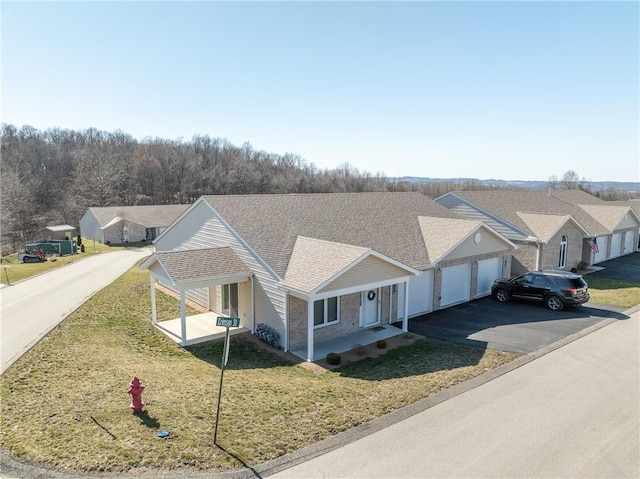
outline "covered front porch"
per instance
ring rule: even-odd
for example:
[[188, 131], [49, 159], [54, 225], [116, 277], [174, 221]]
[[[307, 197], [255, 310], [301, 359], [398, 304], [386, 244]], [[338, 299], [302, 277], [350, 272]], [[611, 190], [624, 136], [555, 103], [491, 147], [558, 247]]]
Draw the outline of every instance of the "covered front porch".
[[[215, 326], [218, 317], [239, 317], [241, 327], [230, 329], [230, 334], [236, 334], [247, 331], [255, 332], [255, 314], [252, 272], [230, 247], [160, 252], [154, 253], [140, 265], [140, 269], [148, 269], [150, 273], [150, 283], [152, 323], [155, 327], [182, 346], [187, 346], [223, 337], [227, 328]], [[162, 321], [157, 321], [156, 298], [156, 281], [179, 294], [180, 304], [180, 318]], [[205, 291], [208, 298], [205, 305], [200, 304], [210, 310], [203, 313], [189, 316], [186, 313], [186, 291], [197, 289]], [[221, 298], [211, 298], [211, 292], [216, 288], [221, 290]], [[243, 300], [241, 303], [239, 289], [243, 290]]]
[[[155, 327], [175, 342], [183, 346], [189, 346], [213, 340], [225, 338], [226, 328], [216, 326], [216, 319], [221, 314], [210, 311], [208, 312], [185, 317], [186, 327], [184, 341], [181, 322], [181, 318], [172, 319], [158, 322], [154, 324]], [[239, 334], [251, 330], [242, 326], [237, 328], [229, 328], [230, 335]]]
[[384, 324], [373, 328], [361, 330], [352, 334], [338, 338], [316, 343], [313, 348], [313, 357], [311, 360], [307, 348], [290, 351], [294, 354], [302, 359], [314, 361], [325, 359], [329, 353], [344, 353], [358, 348], [364, 346], [375, 343], [380, 340], [385, 340], [401, 334], [404, 334], [406, 331], [390, 324]]

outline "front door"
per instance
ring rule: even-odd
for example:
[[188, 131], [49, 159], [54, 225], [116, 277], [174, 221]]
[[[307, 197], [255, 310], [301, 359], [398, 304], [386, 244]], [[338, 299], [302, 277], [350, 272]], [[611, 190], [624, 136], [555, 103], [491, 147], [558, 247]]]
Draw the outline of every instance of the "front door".
[[371, 289], [373, 290], [364, 291], [361, 298], [362, 306], [362, 326], [367, 327], [375, 325], [379, 323], [378, 307], [379, 297], [379, 289]]

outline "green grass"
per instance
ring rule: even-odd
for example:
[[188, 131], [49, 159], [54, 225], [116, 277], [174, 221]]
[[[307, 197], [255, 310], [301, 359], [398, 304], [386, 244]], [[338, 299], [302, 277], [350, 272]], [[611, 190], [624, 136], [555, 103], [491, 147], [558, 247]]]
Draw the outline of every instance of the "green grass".
[[2, 257], [2, 265], [10, 267], [5, 271], [4, 269], [0, 271], [0, 284], [14, 283], [63, 266], [70, 263], [84, 259], [95, 254], [118, 250], [128, 247], [133, 247], [148, 246], [150, 243], [131, 244], [127, 246], [109, 246], [95, 242], [92, 240], [82, 238], [82, 243], [85, 247], [85, 252], [81, 253], [79, 247], [77, 254], [58, 256], [55, 261], [47, 261], [40, 263], [23, 263], [18, 260], [18, 253]]
[[586, 276], [585, 279], [589, 285], [590, 301], [596, 303], [620, 306], [630, 308], [640, 303], [640, 284], [631, 282], [626, 282], [610, 279], [602, 278], [595, 276]]
[[[0, 447], [14, 455], [78, 471], [127, 471], [131, 474], [172, 469], [201, 470], [206, 469], [227, 470], [271, 459], [353, 427], [513, 360], [518, 355], [422, 339], [411, 345], [390, 350], [379, 357], [348, 363], [333, 371], [318, 374], [291, 363], [241, 336], [232, 337], [230, 357], [225, 376], [218, 441], [223, 450], [212, 443], [223, 342], [217, 341], [183, 349], [151, 326], [148, 273], [134, 268], [92, 298], [4, 374], [1, 381]], [[134, 415], [129, 408], [128, 383], [135, 374], [146, 387], [142, 397], [146, 404], [144, 414]], [[179, 301], [160, 293], [157, 297], [159, 317], [166, 319], [179, 316]], [[159, 430], [171, 432], [167, 439], [156, 437]]]

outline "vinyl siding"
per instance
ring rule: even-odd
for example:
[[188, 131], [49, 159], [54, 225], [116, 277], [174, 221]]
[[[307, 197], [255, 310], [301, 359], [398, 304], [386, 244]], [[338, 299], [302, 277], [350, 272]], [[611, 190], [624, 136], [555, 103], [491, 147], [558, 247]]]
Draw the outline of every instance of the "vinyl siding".
[[492, 253], [496, 253], [510, 250], [510, 246], [503, 241], [494, 236], [490, 231], [483, 228], [481, 228], [477, 231], [481, 234], [481, 239], [479, 243], [475, 243], [474, 239], [475, 233], [468, 237], [452, 251], [441, 260], [451, 260], [477, 256]]
[[392, 281], [400, 277], [406, 277], [410, 273], [379, 258], [373, 256], [369, 256], [319, 291], [319, 295], [331, 291], [337, 291], [342, 289], [361, 286], [365, 286], [373, 282], [378, 283], [388, 281]]
[[[189, 212], [176, 223], [160, 238], [156, 242], [156, 251], [165, 251], [227, 246], [231, 247], [235, 252], [254, 272], [255, 280], [256, 323], [265, 323], [274, 328], [284, 337], [285, 295], [278, 287], [279, 278], [266, 268], [256, 255], [251, 252], [219, 218], [209, 205], [200, 200]], [[206, 295], [204, 305], [208, 303]]]
[[99, 243], [103, 243], [103, 237], [98, 220], [92, 211], [88, 210], [82, 218], [80, 222], [80, 233], [82, 237], [87, 239], [94, 240]]

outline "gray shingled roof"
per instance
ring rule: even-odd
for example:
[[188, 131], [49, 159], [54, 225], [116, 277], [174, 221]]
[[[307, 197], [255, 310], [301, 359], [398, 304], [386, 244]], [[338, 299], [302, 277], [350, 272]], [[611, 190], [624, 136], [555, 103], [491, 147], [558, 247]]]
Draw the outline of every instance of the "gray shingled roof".
[[154, 253], [156, 258], [175, 283], [187, 281], [195, 281], [213, 278], [235, 276], [245, 274], [250, 276], [251, 270], [230, 247], [218, 247], [214, 248], [159, 252]]
[[369, 252], [368, 248], [336, 243], [299, 236], [296, 241], [284, 279], [283, 284], [288, 285], [305, 292], [310, 292], [361, 257]]
[[[207, 196], [203, 197], [280, 276], [284, 277], [297, 237], [301, 236], [372, 249], [406, 265], [417, 269], [430, 265], [418, 221], [419, 216], [450, 218], [460, 217], [419, 192], [406, 193], [353, 193], [225, 196]], [[438, 231], [437, 234], [448, 235], [448, 231]]]
[[[464, 219], [439, 218], [419, 216], [419, 222], [429, 259], [433, 263], [438, 261], [456, 245], [477, 228], [482, 225], [482, 221], [477, 221]], [[440, 234], [446, 230], [447, 234]]]
[[601, 235], [611, 232], [585, 211], [568, 201], [582, 195], [583, 191], [576, 195], [574, 190], [563, 190], [559, 195], [557, 191], [507, 190], [493, 190], [491, 191], [460, 191], [455, 194], [488, 211], [495, 215], [504, 219], [513, 225], [530, 233], [536, 235], [517, 213], [523, 213], [557, 215], [571, 215], [591, 235]]
[[142, 205], [140, 206], [124, 206], [102, 207], [93, 207], [89, 209], [97, 219], [102, 227], [115, 217], [120, 217], [125, 218], [149, 228], [156, 227], [166, 227], [171, 223], [191, 205]]

